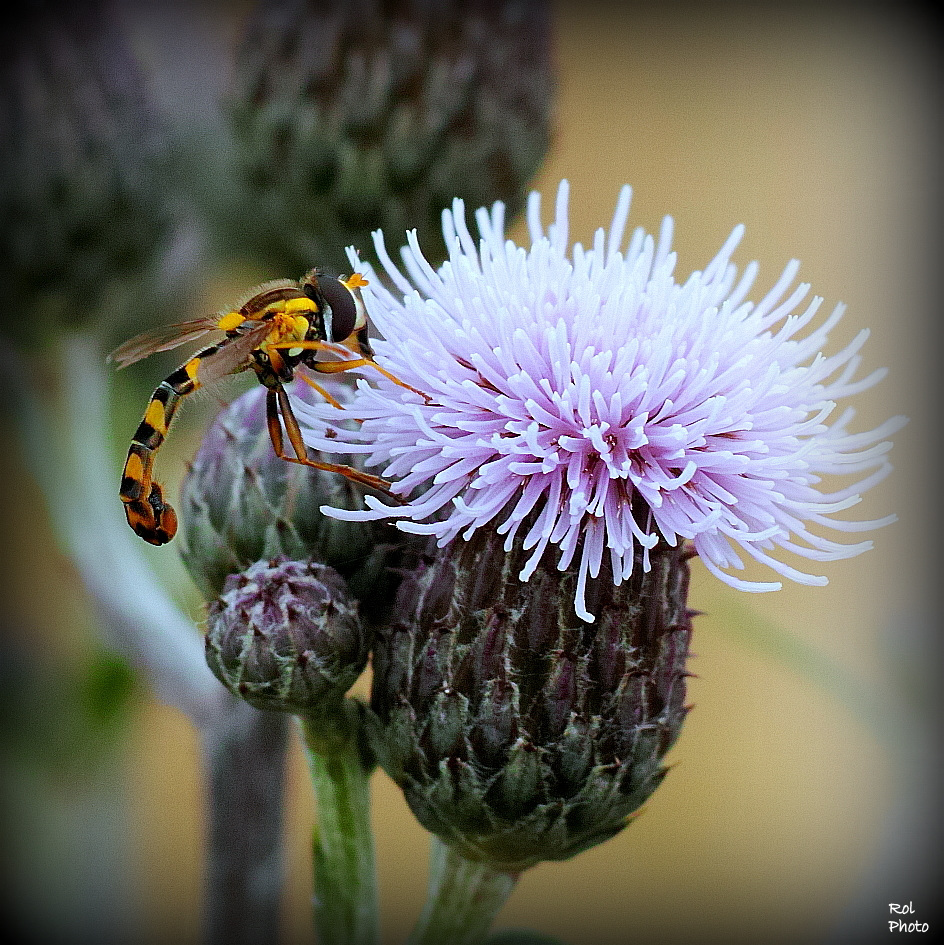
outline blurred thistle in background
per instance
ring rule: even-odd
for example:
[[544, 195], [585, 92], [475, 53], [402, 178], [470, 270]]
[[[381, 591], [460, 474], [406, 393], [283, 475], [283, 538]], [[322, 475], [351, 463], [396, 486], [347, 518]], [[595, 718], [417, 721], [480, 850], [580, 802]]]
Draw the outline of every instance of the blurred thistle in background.
[[436, 246], [441, 212], [457, 194], [477, 206], [499, 199], [507, 202], [512, 215], [521, 208], [527, 183], [536, 171], [550, 143], [549, 5], [525, 0], [469, 0], [435, 4], [420, 0], [332, 0], [318, 4], [299, 0], [278, 0], [257, 5], [237, 52], [229, 109], [235, 140], [236, 175], [245, 189], [236, 207], [237, 214], [253, 222], [243, 230], [257, 252], [275, 251], [273, 259], [303, 273], [315, 261], [343, 270], [345, 246], [366, 244], [367, 234], [379, 225], [394, 233], [416, 228]]
[[[37, 533], [49, 531], [30, 492], [42, 486], [60, 546], [91, 563], [81, 545], [81, 531], [96, 526], [94, 497], [81, 495], [76, 438], [88, 431], [92, 449], [98, 446], [94, 429], [68, 429], [79, 418], [62, 406], [83, 396], [63, 366], [79, 357], [90, 361], [80, 369], [101, 376], [98, 345], [85, 346], [88, 332], [112, 339], [135, 324], [133, 319], [157, 317], [148, 302], [173, 226], [173, 212], [164, 187], [170, 149], [163, 122], [149, 97], [141, 66], [106, 3], [69, 4], [22, 3], [2, 13], [7, 52], [0, 67], [0, 358], [4, 435], [12, 421], [21, 434], [17, 453], [33, 464], [34, 482], [5, 481], [6, 509], [23, 508]], [[32, 588], [36, 597], [76, 596], [53, 633], [6, 610], [0, 645], [3, 696], [0, 774], [3, 870], [2, 916], [24, 924], [30, 935], [120, 937], [134, 922], [138, 893], [128, 880], [131, 861], [122, 759], [138, 683], [122, 651], [98, 633], [85, 634], [81, 592], [53, 555], [47, 578], [54, 587]], [[17, 567], [17, 538], [4, 541], [3, 568]]]
[[95, 1], [80, 6], [39, 2], [22, 5], [6, 13], [9, 50], [0, 67], [0, 122], [5, 140], [0, 155], [0, 305], [3, 329], [22, 342], [55, 342], [57, 333], [124, 318], [146, 291], [142, 283], [153, 271], [170, 236], [173, 219], [166, 174], [171, 151], [166, 129], [147, 91], [142, 69], [106, 3]]

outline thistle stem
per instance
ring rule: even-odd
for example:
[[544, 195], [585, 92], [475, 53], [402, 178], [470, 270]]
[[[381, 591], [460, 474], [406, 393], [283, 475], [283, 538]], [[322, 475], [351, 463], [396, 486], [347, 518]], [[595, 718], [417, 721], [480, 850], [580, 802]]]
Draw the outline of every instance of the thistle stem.
[[409, 941], [409, 945], [476, 945], [485, 941], [492, 923], [514, 888], [518, 874], [499, 871], [483, 863], [471, 861], [438, 840], [434, 838], [430, 861], [430, 881], [427, 903]]
[[328, 738], [324, 736], [327, 726], [321, 721], [301, 720], [317, 807], [317, 820], [313, 840], [315, 890], [314, 909], [318, 945], [375, 945], [379, 937], [376, 872], [370, 814], [369, 778], [372, 765], [365, 758], [357, 737], [357, 726], [350, 723], [356, 705], [348, 699], [342, 707], [347, 710]]
[[280, 919], [281, 890], [284, 872], [282, 839], [285, 762], [289, 727], [287, 717], [281, 713], [260, 711], [233, 697], [218, 724], [204, 729], [208, 799], [207, 884], [205, 940], [208, 945], [266, 945], [277, 939]]

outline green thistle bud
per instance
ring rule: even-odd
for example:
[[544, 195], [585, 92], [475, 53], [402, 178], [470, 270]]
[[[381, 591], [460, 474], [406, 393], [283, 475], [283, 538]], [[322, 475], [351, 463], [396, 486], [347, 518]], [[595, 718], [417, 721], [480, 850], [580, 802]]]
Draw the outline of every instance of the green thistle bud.
[[[361, 614], [371, 623], [382, 619], [394, 597], [400, 577], [400, 558], [417, 540], [382, 522], [346, 522], [324, 516], [319, 508], [325, 504], [342, 508], [360, 508], [363, 503], [363, 487], [336, 473], [305, 467], [280, 459], [273, 450], [266, 423], [265, 389], [257, 385], [223, 409], [209, 428], [184, 481], [181, 494], [181, 528], [183, 539], [182, 557], [194, 581], [208, 600], [220, 595], [228, 576], [245, 570], [256, 560], [283, 555], [296, 560], [311, 559], [333, 567], [345, 578], [352, 594], [361, 602]], [[325, 455], [309, 450], [312, 459], [355, 466], [358, 458], [352, 455]], [[289, 389], [293, 399], [319, 397], [304, 384], [292, 384]], [[346, 401], [347, 387], [340, 385], [332, 389], [342, 403]]]
[[[19, 6], [6, 38], [0, 73], [0, 125], [5, 130], [0, 167], [0, 311], [21, 313], [10, 327], [16, 332], [55, 331], [58, 324], [78, 325], [116, 300], [133, 292], [170, 231], [170, 215], [161, 178], [168, 151], [166, 139], [148, 97], [140, 69], [114, 19], [100, 1], [70, 5], [39, 2]], [[22, 319], [24, 301], [29, 303], [32, 319]]]
[[691, 613], [686, 606], [689, 569], [685, 549], [659, 545], [650, 552], [651, 569], [644, 573], [640, 557], [629, 580], [616, 588], [605, 571], [587, 587], [587, 599], [598, 620], [591, 625], [576, 617], [573, 607], [576, 575], [543, 563], [527, 583], [517, 578], [528, 552], [503, 550], [503, 537], [482, 528], [467, 542], [457, 540], [419, 567], [400, 587], [395, 623], [380, 631], [375, 645], [372, 705], [384, 729], [377, 749], [382, 765], [401, 787], [418, 821], [465, 856], [513, 873], [543, 860], [565, 859], [618, 833], [665, 776], [662, 759], [678, 735], [685, 716], [685, 665], [691, 631]]
[[228, 576], [221, 596], [208, 605], [205, 643], [208, 666], [226, 687], [256, 708], [314, 716], [335, 708], [366, 666], [371, 638], [359, 619], [358, 609], [342, 578], [332, 568], [318, 563], [293, 561], [282, 556], [257, 562], [243, 572]]
[[548, 148], [552, 88], [548, 3], [529, 0], [462, 0], [433, 4], [392, 4], [376, 0], [355, 4], [340, 0], [317, 4], [300, 0], [261, 1], [249, 24], [237, 58], [231, 110], [240, 170], [251, 196], [253, 236], [267, 242], [281, 260], [303, 271], [314, 259], [343, 270], [343, 246], [367, 244], [370, 231], [380, 226], [398, 233], [416, 227], [424, 247], [442, 247], [441, 212], [457, 195], [475, 207], [503, 199], [513, 215], [522, 205], [526, 188]]

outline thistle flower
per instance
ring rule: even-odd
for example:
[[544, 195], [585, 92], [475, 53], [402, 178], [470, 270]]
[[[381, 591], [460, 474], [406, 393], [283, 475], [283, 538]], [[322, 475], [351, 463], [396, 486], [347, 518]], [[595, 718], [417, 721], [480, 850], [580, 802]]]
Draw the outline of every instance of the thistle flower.
[[[751, 262], [740, 277], [730, 258], [744, 231], [738, 225], [709, 265], [676, 282], [671, 218], [665, 217], [657, 240], [638, 229], [623, 248], [631, 191], [622, 189], [609, 230], [598, 230], [590, 247], [568, 245], [568, 184], [558, 190], [555, 222], [544, 230], [537, 193], [528, 200], [529, 249], [505, 240], [503, 204], [476, 211], [479, 241], [469, 232], [461, 199], [442, 215], [449, 259], [434, 271], [411, 232], [402, 253], [405, 273], [392, 262], [381, 231], [373, 234], [378, 257], [399, 295], [374, 277], [364, 294], [372, 321], [386, 338], [376, 343], [378, 361], [427, 399], [382, 379], [372, 386], [361, 380], [352, 410], [363, 421], [355, 432], [339, 428], [327, 409], [307, 409], [308, 443], [321, 449], [363, 453], [406, 501], [394, 507], [368, 496], [366, 511], [326, 510], [327, 514], [352, 521], [391, 518], [405, 531], [435, 536], [441, 546], [487, 527], [504, 536], [506, 552], [517, 544], [529, 552], [518, 577], [527, 582], [547, 554], [556, 553], [560, 571], [576, 567], [575, 609], [585, 622], [595, 619], [586, 602], [587, 580], [600, 574], [605, 559], [616, 586], [651, 564], [649, 552], [660, 540], [672, 546], [688, 538], [707, 569], [733, 587], [750, 591], [778, 590], [780, 581], [753, 582], [735, 576], [747, 556], [798, 583], [820, 585], [828, 579], [794, 568], [777, 555], [786, 551], [818, 562], [854, 556], [872, 546], [868, 540], [844, 545], [819, 531], [859, 532], [892, 522], [836, 519], [889, 472], [887, 437], [906, 422], [898, 416], [867, 432], [851, 433], [852, 409], [837, 411], [837, 403], [877, 383], [884, 370], [856, 379], [867, 330], [835, 355], [820, 352], [843, 312], [842, 304], [814, 328], [822, 298], [807, 299], [810, 285], [793, 285], [799, 264], [793, 260], [759, 302], [747, 300], [759, 267]], [[835, 474], [857, 477], [851, 485], [828, 487], [824, 479]]]

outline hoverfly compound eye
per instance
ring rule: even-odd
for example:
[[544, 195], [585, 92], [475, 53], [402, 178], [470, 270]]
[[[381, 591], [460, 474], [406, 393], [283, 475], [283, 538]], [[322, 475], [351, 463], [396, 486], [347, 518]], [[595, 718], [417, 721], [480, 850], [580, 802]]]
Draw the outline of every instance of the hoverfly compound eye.
[[326, 323], [329, 327], [330, 342], [343, 342], [364, 323], [363, 303], [345, 283], [334, 277], [321, 277], [319, 288], [326, 305], [330, 310], [330, 318], [326, 316]]

